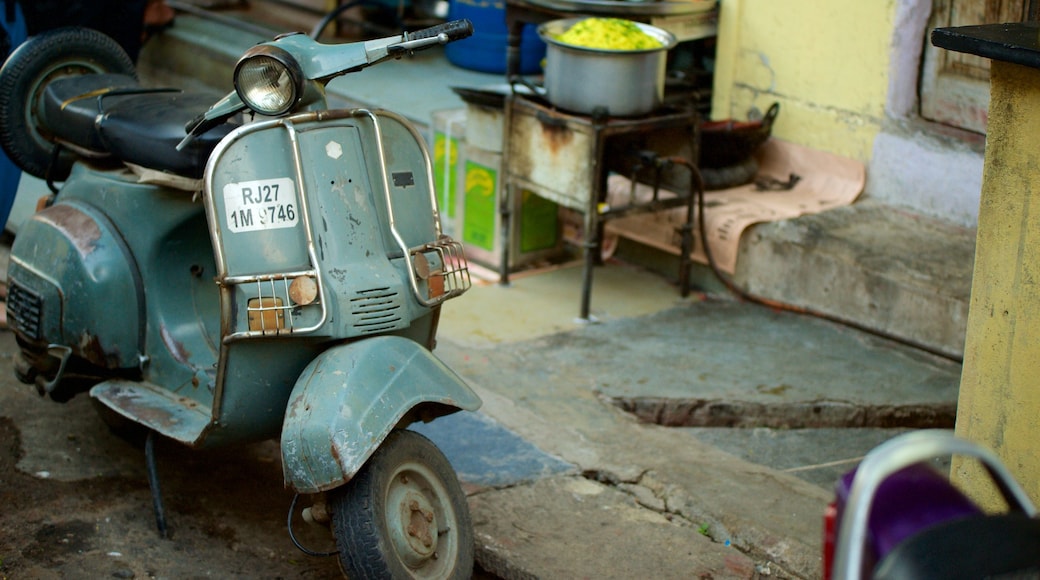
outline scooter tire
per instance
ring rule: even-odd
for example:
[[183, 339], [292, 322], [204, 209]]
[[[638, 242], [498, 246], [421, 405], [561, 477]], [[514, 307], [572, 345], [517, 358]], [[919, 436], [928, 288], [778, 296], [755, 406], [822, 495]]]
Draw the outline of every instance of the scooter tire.
[[29, 38], [11, 53], [0, 72], [0, 145], [10, 158], [20, 169], [38, 178], [62, 181], [68, 176], [73, 160], [72, 154], [65, 153], [52, 165], [53, 152], [56, 146], [48, 137], [48, 131], [38, 123], [36, 105], [40, 101], [39, 97], [49, 82], [59, 78], [73, 75], [114, 73], [137, 77], [134, 63], [115, 40], [95, 30], [78, 27], [65, 27], [44, 32]]
[[449, 462], [433, 443], [420, 434], [405, 430], [394, 430], [352, 480], [329, 494], [333, 530], [339, 550], [340, 565], [345, 575], [353, 580], [397, 578], [468, 579], [472, 576], [474, 556], [473, 533], [465, 495]]

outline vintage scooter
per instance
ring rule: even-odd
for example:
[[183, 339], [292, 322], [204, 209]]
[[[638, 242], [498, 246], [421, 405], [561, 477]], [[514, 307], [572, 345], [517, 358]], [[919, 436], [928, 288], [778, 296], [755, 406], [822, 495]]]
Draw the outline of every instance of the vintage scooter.
[[[111, 425], [129, 423], [197, 449], [280, 437], [285, 486], [312, 499], [307, 515], [332, 527], [343, 570], [352, 578], [469, 578], [473, 564], [472, 531], [465, 498], [451, 465], [431, 442], [405, 426], [481, 405], [473, 390], [432, 354], [441, 304], [471, 287], [461, 244], [441, 234], [428, 153], [420, 133], [400, 115], [381, 110], [328, 110], [324, 90], [328, 80], [414, 51], [464, 38], [473, 32], [469, 21], [455, 21], [412, 33], [342, 45], [324, 45], [302, 34], [285, 35], [250, 48], [235, 66], [234, 91], [210, 106], [214, 99], [138, 85], [132, 63], [113, 40], [87, 29], [62, 29], [31, 38], [11, 56], [0, 73], [0, 142], [22, 170], [47, 179], [55, 192], [20, 229], [11, 249], [7, 314], [21, 351], [15, 364], [19, 378], [58, 402], [87, 391]], [[165, 530], [157, 479], [151, 477], [160, 529]], [[155, 466], [150, 436], [146, 448], [150, 475]]]

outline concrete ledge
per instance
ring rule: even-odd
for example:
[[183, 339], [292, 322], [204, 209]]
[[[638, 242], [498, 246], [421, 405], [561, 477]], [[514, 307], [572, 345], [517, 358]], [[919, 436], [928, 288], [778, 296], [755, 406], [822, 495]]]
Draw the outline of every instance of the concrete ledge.
[[889, 206], [868, 200], [843, 208], [792, 220], [758, 225], [745, 234], [741, 244], [736, 282], [755, 295], [810, 308], [921, 345], [951, 357], [962, 357], [971, 284], [975, 241], [974, 230], [903, 212]]

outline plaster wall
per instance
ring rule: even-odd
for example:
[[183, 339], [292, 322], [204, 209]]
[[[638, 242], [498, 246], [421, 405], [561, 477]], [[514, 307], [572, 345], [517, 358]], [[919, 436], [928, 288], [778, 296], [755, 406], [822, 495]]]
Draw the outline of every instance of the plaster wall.
[[[1037, 416], [1040, 411], [1040, 392], [1035, 385], [1040, 371], [1040, 213], [1031, 206], [1040, 194], [1040, 153], [1034, 145], [1040, 126], [1040, 73], [1037, 69], [995, 60], [991, 64], [991, 99], [982, 199], [956, 427], [957, 434], [994, 450], [1034, 502], [1040, 501], [1040, 445], [1037, 438]], [[959, 456], [953, 460], [952, 477], [994, 510], [1003, 510], [1002, 501], [977, 463]]]
[[751, 107], [764, 111], [773, 102], [780, 102], [781, 113], [773, 133], [781, 138], [859, 159], [869, 158], [873, 141], [880, 129], [888, 89], [889, 47], [894, 15], [893, 2], [865, 2], [853, 0], [802, 0], [798, 2], [777, 2], [769, 0], [723, 0], [720, 6], [720, 40], [718, 62], [729, 69], [728, 87], [716, 83], [712, 115], [717, 118], [744, 118]]
[[867, 180], [864, 196], [919, 214], [937, 218], [965, 228], [975, 228], [978, 220], [983, 171], [983, 152], [979, 144], [983, 138], [965, 140], [945, 138], [932, 132], [893, 124], [885, 126], [875, 139], [872, 158], [868, 161]]
[[744, 119], [778, 101], [782, 109], [773, 130], [775, 137], [860, 160], [868, 167], [865, 195], [905, 209], [972, 228], [977, 220], [983, 158], [982, 138], [926, 123], [917, 117], [917, 88], [931, 0], [801, 0], [797, 2], [777, 2], [770, 0], [721, 0], [712, 117]]

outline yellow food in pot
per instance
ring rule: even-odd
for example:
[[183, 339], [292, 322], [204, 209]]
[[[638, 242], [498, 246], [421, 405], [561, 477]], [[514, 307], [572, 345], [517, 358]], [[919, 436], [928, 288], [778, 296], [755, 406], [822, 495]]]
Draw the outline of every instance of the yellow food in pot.
[[610, 50], [643, 50], [659, 48], [663, 46], [661, 41], [643, 31], [633, 21], [615, 18], [588, 18], [575, 24], [562, 34], [556, 37], [557, 42], [587, 48]]

